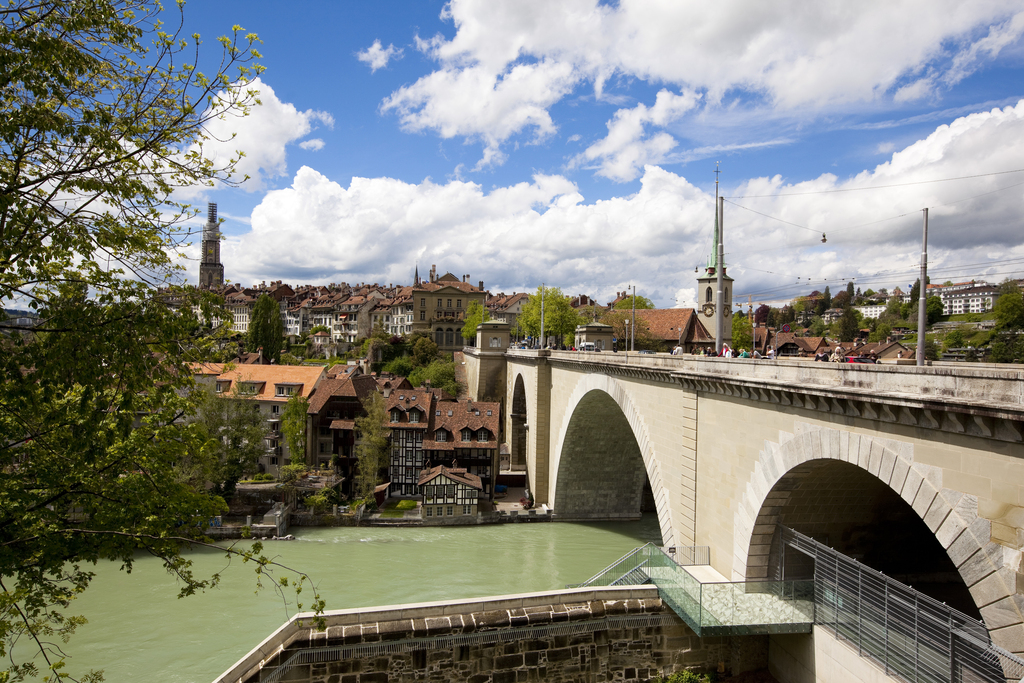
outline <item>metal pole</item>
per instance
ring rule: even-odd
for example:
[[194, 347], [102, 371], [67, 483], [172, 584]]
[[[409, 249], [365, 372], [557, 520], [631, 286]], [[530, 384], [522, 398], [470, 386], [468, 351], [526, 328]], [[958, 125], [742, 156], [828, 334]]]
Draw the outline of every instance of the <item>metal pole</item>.
[[545, 286], [542, 282], [541, 295], [541, 310], [540, 333], [540, 348], [543, 349], [544, 347], [544, 306]]
[[636, 330], [635, 316], [636, 304], [635, 306], [636, 289], [634, 284], [632, 287], [633, 291], [632, 302], [632, 317], [630, 347], [631, 352], [635, 351], [635, 328]]
[[925, 348], [927, 313], [926, 309], [927, 295], [926, 291], [927, 285], [927, 246], [928, 224], [928, 208], [923, 208], [923, 232], [920, 277], [918, 323], [918, 341], [916, 357], [916, 365], [922, 367], [925, 363]]
[[724, 264], [723, 227], [724, 209], [724, 197], [718, 197], [718, 223], [719, 227], [718, 234], [716, 274], [717, 284], [716, 305], [715, 309], [716, 317], [715, 323], [716, 331], [716, 352], [720, 354], [723, 348], [724, 328], [724, 289], [723, 280]]

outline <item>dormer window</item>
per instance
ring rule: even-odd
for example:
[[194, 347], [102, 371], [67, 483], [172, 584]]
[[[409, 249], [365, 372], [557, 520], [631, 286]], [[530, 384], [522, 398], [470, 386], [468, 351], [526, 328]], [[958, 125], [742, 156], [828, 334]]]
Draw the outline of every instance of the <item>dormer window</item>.
[[488, 430], [482, 427], [477, 433], [477, 442], [484, 442], [489, 441], [489, 437], [490, 435]]
[[435, 442], [447, 442], [447, 434], [445, 430], [441, 429], [436, 431], [435, 438]]
[[276, 391], [276, 396], [280, 397], [285, 396], [290, 396], [294, 395], [296, 390], [296, 386], [292, 385], [275, 385]]
[[417, 410], [411, 410], [409, 413], [409, 423], [420, 423], [420, 412]]
[[463, 442], [470, 442], [472, 439], [473, 431], [468, 428], [464, 428], [461, 433]]
[[397, 409], [393, 409], [391, 412], [391, 423], [398, 423], [400, 420], [401, 411]]
[[258, 390], [258, 384], [249, 382], [240, 382], [237, 388], [239, 395], [247, 395], [249, 396], [256, 395]]
[[216, 393], [223, 393], [227, 391], [230, 387], [231, 381], [218, 381], [216, 384]]
[[486, 413], [487, 416], [492, 416], [492, 410], [487, 410]]

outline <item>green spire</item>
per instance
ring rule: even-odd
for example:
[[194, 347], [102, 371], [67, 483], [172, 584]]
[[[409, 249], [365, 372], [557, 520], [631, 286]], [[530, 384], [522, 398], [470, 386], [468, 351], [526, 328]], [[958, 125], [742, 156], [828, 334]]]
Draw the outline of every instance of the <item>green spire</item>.
[[718, 212], [716, 207], [715, 216], [714, 236], [711, 253], [708, 259], [707, 266], [708, 272], [717, 267], [717, 258], [719, 235]]

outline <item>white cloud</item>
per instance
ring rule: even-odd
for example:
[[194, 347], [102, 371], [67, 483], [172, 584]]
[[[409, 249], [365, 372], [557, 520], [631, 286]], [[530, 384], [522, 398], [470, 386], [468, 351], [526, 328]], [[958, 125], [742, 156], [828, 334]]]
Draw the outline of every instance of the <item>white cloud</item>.
[[669, 133], [661, 132], [645, 136], [645, 126], [651, 124], [662, 127], [678, 119], [682, 114], [693, 109], [700, 97], [699, 93], [687, 92], [677, 95], [667, 90], [661, 90], [657, 95], [655, 103], [650, 109], [642, 103], [631, 109], [619, 109], [607, 124], [608, 136], [588, 148], [574, 159], [575, 164], [598, 161], [598, 174], [620, 182], [630, 181], [639, 176], [641, 170], [645, 165], [663, 163], [677, 143]]
[[[1020, 41], [1024, 23], [1018, 0], [967, 2], [960, 0], [869, 0], [853, 3], [768, 3], [758, 0], [723, 0], [712, 13], [699, 0], [623, 0], [615, 4], [589, 0], [451, 0], [441, 15], [455, 25], [454, 37], [416, 38], [417, 48], [440, 63], [438, 70], [391, 94], [381, 109], [396, 112], [405, 128], [482, 142], [485, 163], [497, 163], [503, 157], [499, 147], [510, 137], [528, 129], [543, 137], [555, 127], [547, 110], [582, 82], [591, 82], [599, 100], [617, 97], [604, 91], [616, 74], [706, 94], [704, 107], [719, 111], [726, 95], [800, 118], [853, 103], [904, 102], [933, 96]], [[609, 172], [642, 167], [641, 158], [657, 158], [671, 142], [654, 134], [645, 144], [622, 148], [620, 162]], [[505, 81], [518, 77], [531, 87], [508, 88]]]
[[300, 148], [311, 151], [318, 151], [323, 148], [325, 144], [323, 140], [319, 138], [314, 138], [299, 143]]
[[[573, 183], [558, 175], [537, 175], [530, 181], [486, 191], [477, 183], [461, 181], [409, 183], [389, 178], [353, 178], [347, 188], [308, 167], [300, 168], [289, 187], [269, 192], [253, 213], [251, 233], [228, 238], [222, 251], [228, 277], [244, 283], [281, 278], [295, 283], [345, 281], [409, 282], [414, 265], [472, 274], [492, 290], [521, 291], [545, 281], [573, 294], [586, 293], [608, 301], [630, 281], [662, 307], [693, 302], [694, 267], [703, 264], [710, 247], [715, 198], [680, 176], [650, 164], [644, 168], [639, 190], [631, 196], [588, 202]], [[858, 277], [858, 286], [878, 288], [913, 282], [920, 249], [921, 207], [931, 207], [929, 251], [936, 277], [944, 279], [989, 273], [997, 281], [1006, 273], [998, 266], [964, 271], [958, 266], [1024, 256], [1020, 217], [1024, 212], [1024, 173], [988, 176], [953, 182], [922, 182], [1017, 169], [1024, 154], [1024, 99], [1015, 106], [976, 113], [937, 127], [931, 135], [893, 154], [886, 162], [844, 181], [830, 175], [791, 185], [779, 177], [751, 179], [722, 191], [727, 197], [725, 227], [727, 260], [738, 294], [755, 293], [756, 299], [788, 299], [816, 288], [845, 286], [845, 278]], [[828, 244], [820, 244], [820, 232], [828, 233]], [[890, 189], [855, 190], [892, 185]]]
[[369, 65], [372, 72], [387, 66], [388, 62], [392, 59], [399, 60], [403, 55], [403, 50], [391, 44], [386, 48], [383, 48], [379, 39], [376, 39], [370, 47], [357, 53], [357, 59]]
[[511, 136], [531, 128], [537, 141], [553, 133], [556, 128], [547, 109], [570, 91], [577, 78], [569, 64], [544, 61], [536, 64], [518, 64], [498, 74], [481, 67], [437, 71], [395, 92], [381, 103], [381, 111], [396, 111], [405, 130], [417, 132], [433, 130], [445, 138], [460, 137], [482, 141], [484, 153], [478, 167], [501, 164], [505, 157], [499, 146]]
[[203, 145], [203, 153], [218, 166], [224, 166], [241, 151], [244, 155], [237, 161], [234, 179], [238, 183], [248, 176], [242, 187], [250, 193], [266, 189], [267, 181], [287, 174], [287, 146], [309, 134], [320, 124], [332, 128], [334, 121], [330, 113], [312, 110], [299, 111], [293, 104], [282, 102], [271, 87], [257, 78], [245, 87], [257, 92], [260, 104], [252, 106], [248, 116], [222, 116], [211, 120], [206, 129], [210, 139]]

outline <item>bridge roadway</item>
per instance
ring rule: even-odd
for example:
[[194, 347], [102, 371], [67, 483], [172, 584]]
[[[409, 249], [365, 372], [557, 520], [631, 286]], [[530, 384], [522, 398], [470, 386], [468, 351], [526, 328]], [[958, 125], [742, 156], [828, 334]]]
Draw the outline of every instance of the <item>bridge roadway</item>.
[[524, 468], [538, 505], [548, 505], [557, 520], [624, 518], [639, 515], [645, 499], [656, 509], [666, 546], [710, 546], [710, 566], [733, 581], [768, 578], [775, 525], [791, 527], [982, 620], [996, 645], [1024, 655], [1024, 602], [1021, 551], [1024, 540], [1024, 368], [1017, 366], [946, 365], [929, 367], [817, 363], [798, 360], [761, 361], [683, 356], [510, 350], [479, 344], [464, 353], [471, 398], [501, 401], [512, 462]]

